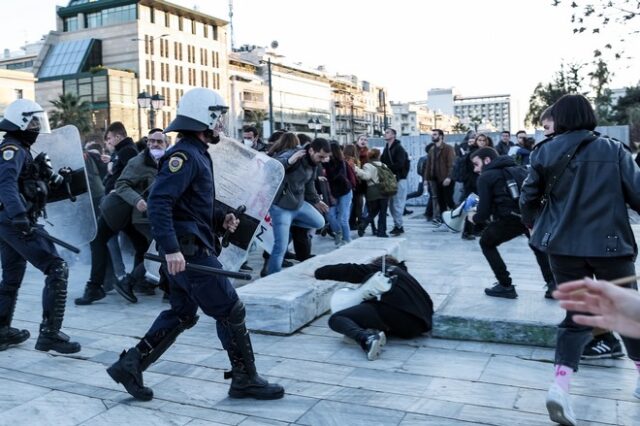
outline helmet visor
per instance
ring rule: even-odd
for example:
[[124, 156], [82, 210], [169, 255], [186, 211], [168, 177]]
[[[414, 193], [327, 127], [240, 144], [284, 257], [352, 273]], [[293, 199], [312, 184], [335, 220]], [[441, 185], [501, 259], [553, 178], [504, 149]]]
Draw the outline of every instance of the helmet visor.
[[26, 118], [27, 122], [24, 129], [26, 131], [31, 131], [41, 133], [51, 133], [51, 130], [47, 114], [45, 111], [36, 111], [34, 112], [24, 112], [23, 115]]

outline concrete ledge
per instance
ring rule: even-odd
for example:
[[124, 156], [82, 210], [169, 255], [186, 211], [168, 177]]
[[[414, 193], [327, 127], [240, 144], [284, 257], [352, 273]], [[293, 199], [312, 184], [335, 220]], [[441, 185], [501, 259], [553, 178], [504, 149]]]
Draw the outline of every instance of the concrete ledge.
[[555, 347], [557, 325], [564, 317], [564, 312], [556, 301], [544, 299], [542, 291], [518, 290], [518, 299], [512, 300], [489, 297], [484, 294], [481, 288], [459, 288], [452, 291], [434, 314], [434, 323], [432, 335], [440, 338], [529, 345], [536, 346]]
[[402, 247], [405, 240], [401, 238], [389, 238], [363, 237], [329, 253], [316, 256], [306, 261], [285, 269], [278, 273], [257, 280], [238, 289], [238, 293], [246, 307], [248, 328], [253, 331], [276, 334], [292, 334], [329, 310], [329, 304], [332, 293], [339, 288], [350, 286], [346, 283], [333, 281], [319, 281], [314, 278], [314, 271], [321, 266], [340, 263], [365, 263], [385, 253], [403, 259]]

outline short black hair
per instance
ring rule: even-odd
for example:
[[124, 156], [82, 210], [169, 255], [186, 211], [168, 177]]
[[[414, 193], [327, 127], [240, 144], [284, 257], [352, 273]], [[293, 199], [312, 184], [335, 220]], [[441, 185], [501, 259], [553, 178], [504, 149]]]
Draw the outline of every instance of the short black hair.
[[157, 132], [163, 132], [163, 129], [161, 128], [151, 128], [153, 129], [149, 130], [148, 134], [149, 136]]
[[552, 106], [549, 106], [544, 110], [540, 116], [539, 121], [541, 122], [544, 120], [553, 120], [553, 118], [551, 114], [552, 110]]
[[432, 129], [432, 132], [436, 132], [441, 136], [439, 137], [444, 137], [444, 132], [440, 129]]
[[331, 153], [331, 148], [330, 144], [328, 140], [323, 138], [315, 138], [308, 146], [308, 148], [312, 148], [315, 152], [323, 151], [327, 153]]
[[397, 131], [394, 128], [388, 127], [385, 129], [388, 130], [392, 132], [395, 137], [397, 135]]
[[254, 137], [257, 137], [259, 134], [258, 130], [255, 126], [249, 125], [244, 125], [242, 129], [243, 133], [247, 133], [249, 132], [253, 133]]
[[112, 123], [107, 127], [104, 136], [106, 140], [106, 135], [110, 132], [116, 135], [116, 134], [121, 136], [124, 138], [128, 137], [127, 136], [127, 132], [125, 127], [122, 122], [117, 121]]
[[516, 136], [521, 134], [524, 133], [525, 137], [527, 136], [527, 132], [523, 130], [520, 130], [516, 132]]
[[505, 134], [510, 135], [510, 131], [508, 130], [504, 130], [500, 133], [503, 134]]
[[497, 151], [494, 148], [490, 147], [485, 147], [478, 149], [471, 154], [471, 159], [478, 157], [482, 160], [489, 158], [493, 160], [499, 156]]
[[554, 103], [551, 112], [551, 116], [554, 122], [554, 129], [556, 134], [559, 134], [575, 130], [594, 130], [597, 126], [597, 121], [594, 110], [590, 103], [583, 95], [577, 94], [568, 94], [563, 96]]

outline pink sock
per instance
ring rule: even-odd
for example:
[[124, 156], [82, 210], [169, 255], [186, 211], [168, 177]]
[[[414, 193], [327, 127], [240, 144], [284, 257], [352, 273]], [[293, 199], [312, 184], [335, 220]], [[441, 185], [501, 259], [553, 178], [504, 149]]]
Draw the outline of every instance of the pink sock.
[[569, 388], [571, 377], [573, 373], [573, 369], [569, 367], [562, 365], [555, 365], [555, 383], [566, 392], [569, 392]]

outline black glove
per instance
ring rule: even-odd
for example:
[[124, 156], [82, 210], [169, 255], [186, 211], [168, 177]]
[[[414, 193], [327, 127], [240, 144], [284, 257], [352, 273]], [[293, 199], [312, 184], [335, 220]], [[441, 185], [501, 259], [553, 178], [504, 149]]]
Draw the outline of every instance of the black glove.
[[11, 220], [11, 225], [20, 233], [24, 236], [29, 236], [33, 233], [33, 228], [31, 223], [27, 216], [23, 213], [16, 216]]

